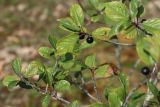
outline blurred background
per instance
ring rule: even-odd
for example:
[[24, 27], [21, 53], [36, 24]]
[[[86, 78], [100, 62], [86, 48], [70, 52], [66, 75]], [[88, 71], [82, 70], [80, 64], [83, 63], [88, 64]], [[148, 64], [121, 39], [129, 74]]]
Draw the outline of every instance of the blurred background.
[[[75, 0], [0, 0], [0, 107], [41, 107], [41, 100], [43, 95], [38, 94], [37, 92], [32, 90], [30, 91], [23, 89], [17, 88], [13, 90], [9, 90], [3, 86], [1, 80], [7, 75], [13, 73], [11, 66], [11, 62], [14, 58], [18, 56], [22, 58], [24, 66], [34, 59], [38, 58], [41, 59], [37, 51], [40, 46], [45, 46], [49, 45], [48, 38], [47, 40], [49, 34], [54, 35], [59, 38], [66, 35], [67, 33], [59, 28], [57, 19], [65, 17], [69, 15], [68, 12], [69, 6], [78, 1]], [[139, 79], [135, 79], [135, 75], [141, 77], [143, 76], [136, 70], [131, 69], [133, 65], [137, 59], [137, 55], [134, 48], [126, 48], [128, 47], [122, 49], [121, 54], [120, 60], [123, 66], [124, 71], [128, 73], [132, 70], [133, 74], [131, 77], [131, 81], [139, 81]], [[101, 63], [106, 62], [104, 61], [115, 63], [115, 53], [113, 46], [106, 44], [100, 44], [95, 47], [83, 52], [82, 58], [91, 53], [97, 53], [98, 58]], [[160, 17], [160, 0], [142, 0], [145, 5], [145, 11], [144, 18]], [[98, 24], [94, 23], [87, 27], [91, 29], [96, 28], [100, 26], [105, 26], [105, 24]], [[103, 87], [106, 83], [99, 82], [100, 87], [99, 85], [98, 89], [103, 92], [104, 87]], [[80, 0], [86, 9], [88, 8], [87, 0]], [[74, 97], [84, 101], [86, 96], [82, 95], [78, 95], [78, 97]], [[52, 102], [49, 107], [55, 107], [60, 106], [58, 103]], [[114, 85], [113, 81], [109, 84]], [[108, 1], [104, 0], [102, 1]], [[89, 91], [92, 92], [92, 90]], [[77, 96], [76, 95], [71, 96]], [[141, 89], [144, 90], [146, 89]]]

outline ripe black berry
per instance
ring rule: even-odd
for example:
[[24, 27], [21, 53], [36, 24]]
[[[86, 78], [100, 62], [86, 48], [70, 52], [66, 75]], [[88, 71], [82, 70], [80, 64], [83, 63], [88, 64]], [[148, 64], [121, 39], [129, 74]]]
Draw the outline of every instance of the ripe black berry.
[[88, 36], [86, 40], [88, 44], [89, 42], [89, 44], [92, 43], [94, 41], [93, 37], [89, 36]]
[[141, 73], [144, 75], [146, 75], [150, 74], [151, 71], [150, 70], [148, 67], [144, 67], [141, 69]]
[[84, 39], [86, 34], [87, 33], [81, 32], [79, 34], [79, 39]]

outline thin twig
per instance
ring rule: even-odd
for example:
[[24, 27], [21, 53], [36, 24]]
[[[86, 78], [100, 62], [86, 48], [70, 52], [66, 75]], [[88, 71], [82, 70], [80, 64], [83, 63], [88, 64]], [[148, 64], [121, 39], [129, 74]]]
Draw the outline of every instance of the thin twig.
[[104, 42], [110, 43], [115, 45], [128, 46], [136, 46], [136, 44], [130, 44], [118, 42], [115, 42], [111, 40], [104, 40]]
[[90, 70], [92, 74], [92, 78], [94, 90], [96, 94], [98, 100], [101, 102], [102, 100], [98, 92], [96, 83], [95, 74], [95, 70], [94, 69], [90, 69]]
[[[156, 85], [158, 81], [157, 75], [158, 71], [158, 67], [156, 62], [154, 65], [154, 67], [152, 71], [151, 76], [149, 80], [151, 83], [152, 81], [154, 85]], [[143, 104], [143, 107], [148, 107], [149, 103], [150, 105], [150, 100], [153, 99], [154, 96], [148, 87], [148, 90]]]
[[62, 98], [57, 96], [58, 95], [53, 95], [53, 93], [51, 92], [47, 92], [49, 91], [45, 89], [47, 88], [43, 89], [42, 89], [36, 85], [32, 83], [24, 78], [21, 77], [23, 76], [20, 77], [22, 81], [23, 81], [27, 84], [31, 86], [32, 88], [36, 90], [40, 93], [43, 94], [47, 94], [51, 95], [52, 99], [57, 100], [63, 103], [68, 105], [69, 103], [70, 105], [70, 102]]
[[[115, 45], [115, 54], [117, 66], [119, 68], [121, 68], [120, 56], [121, 54], [122, 47], [119, 45]], [[117, 41], [117, 40], [116, 39], [116, 41]]]
[[[109, 75], [111, 76], [104, 77], [100, 77], [94, 78], [97, 80], [95, 81], [108, 79], [114, 77], [114, 75]], [[86, 84], [90, 84], [94, 81], [90, 80], [88, 81], [86, 81], [85, 84], [88, 85]]]
[[131, 76], [133, 72], [137, 67], [141, 61], [140, 59], [137, 59], [135, 63], [133, 64], [132, 68], [129, 73], [129, 76]]
[[98, 99], [91, 95], [88, 91], [89, 90], [84, 89], [82, 86], [78, 85], [76, 86], [81, 90], [90, 98], [94, 101], [99, 102]]

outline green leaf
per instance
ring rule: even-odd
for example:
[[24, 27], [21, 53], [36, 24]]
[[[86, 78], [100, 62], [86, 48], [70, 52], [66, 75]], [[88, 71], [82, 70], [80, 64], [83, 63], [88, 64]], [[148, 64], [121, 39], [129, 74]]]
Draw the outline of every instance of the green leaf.
[[136, 17], [138, 13], [138, 9], [140, 4], [139, 0], [131, 0], [130, 5], [130, 12], [131, 16], [133, 19], [136, 18]]
[[56, 55], [63, 55], [67, 53], [73, 53], [74, 52], [74, 48], [78, 40], [78, 36], [76, 35], [70, 35], [66, 36], [59, 40], [57, 44], [57, 51]]
[[94, 42], [90, 44], [85, 41], [83, 41], [80, 46], [79, 49], [80, 50], [82, 50], [88, 48], [94, 47], [96, 44], [95, 40]]
[[105, 77], [109, 67], [108, 65], [104, 65], [97, 68], [99, 69], [96, 69], [96, 75], [95, 73], [96, 77]]
[[80, 31], [80, 27], [77, 25], [76, 24], [71, 18], [66, 18], [58, 20], [60, 21], [60, 28], [64, 29], [65, 30], [75, 32], [79, 32]]
[[42, 101], [42, 106], [44, 107], [48, 107], [51, 99], [51, 96], [48, 94], [46, 94]]
[[143, 22], [142, 25], [144, 29], [148, 32], [149, 32], [154, 35], [160, 35], [160, 19], [156, 18], [158, 19], [151, 19]]
[[136, 92], [131, 96], [131, 100], [136, 100], [144, 96], [146, 94], [144, 93]]
[[91, 17], [91, 21], [94, 22], [98, 22], [100, 19], [100, 15], [92, 15]]
[[38, 75], [44, 72], [45, 72], [45, 68], [43, 64], [41, 62], [37, 61], [32, 61], [28, 66], [25, 71], [24, 74], [25, 77], [33, 77], [34, 75]]
[[74, 101], [74, 103], [73, 101], [69, 107], [80, 107], [80, 105], [78, 101]]
[[137, 18], [139, 18], [144, 12], [144, 6], [142, 5], [141, 4], [138, 8]]
[[105, 9], [105, 13], [108, 18], [115, 22], [115, 24], [119, 23], [123, 23], [128, 21], [129, 20], [129, 16], [127, 7], [122, 2], [118, 1], [112, 1], [114, 2], [110, 2], [106, 3]]
[[125, 38], [132, 39], [133, 39], [137, 37], [138, 31], [136, 28], [137, 27], [132, 26], [127, 29], [121, 32], [127, 37]]
[[56, 79], [59, 80], [63, 80], [64, 79], [69, 75], [70, 71], [68, 70], [64, 71], [58, 71], [56, 75], [55, 76]]
[[92, 55], [88, 56], [85, 60], [85, 65], [86, 65], [91, 68], [95, 68], [96, 66], [96, 56], [95, 55]]
[[[17, 85], [14, 83], [17, 83], [19, 79], [17, 76], [6, 76], [3, 80], [3, 85], [9, 88], [12, 88]], [[13, 86], [13, 84], [14, 84], [14, 85]]]
[[56, 48], [57, 41], [55, 37], [56, 36], [49, 35], [48, 39], [51, 45], [55, 50]]
[[64, 80], [62, 80], [58, 81], [55, 85], [54, 84], [55, 90], [60, 91], [65, 91], [70, 89], [70, 83], [68, 81]]
[[20, 75], [21, 69], [21, 59], [20, 58], [16, 58], [12, 63], [12, 67], [13, 69], [16, 74], [16, 75]]
[[99, 0], [89, 0], [89, 2], [92, 6], [98, 10], [97, 6], [98, 7], [97, 5], [99, 4]]
[[59, 64], [66, 70], [71, 69], [73, 67], [74, 63], [74, 61], [69, 61], [65, 62], [60, 62]]
[[121, 73], [119, 74], [119, 78], [124, 88], [124, 90], [127, 94], [128, 90], [128, 84], [129, 86], [128, 80], [125, 74]]
[[101, 40], [105, 40], [109, 39], [109, 34], [108, 34], [110, 30], [110, 28], [102, 27], [103, 28], [99, 28], [92, 32], [93, 37]]
[[109, 107], [121, 107], [121, 103], [122, 103], [119, 97], [115, 91], [113, 91], [109, 93], [108, 99], [109, 103]]
[[47, 68], [46, 75], [46, 82], [51, 86], [53, 82], [53, 69]]
[[113, 26], [109, 32], [108, 36], [109, 34], [109, 38], [112, 38], [110, 37], [117, 35], [121, 30], [122, 24], [117, 24]]
[[118, 94], [117, 95], [121, 101], [124, 101], [126, 96], [126, 91], [123, 86], [119, 86], [121, 87], [114, 88], [113, 91], [114, 91]]
[[154, 62], [159, 60], [160, 54], [160, 50], [158, 41], [155, 39], [157, 37], [147, 37], [143, 38], [144, 39], [138, 41], [136, 47], [138, 55], [143, 62], [148, 65], [150, 65], [154, 64]]
[[157, 88], [153, 83], [154, 82], [148, 82], [148, 86], [150, 90], [153, 94], [153, 95], [157, 97], [159, 94], [159, 92]]
[[75, 4], [71, 6], [70, 11], [70, 15], [75, 23], [76, 23], [77, 27], [78, 25], [79, 27], [84, 25], [84, 16], [82, 8], [77, 4]]
[[47, 47], [40, 47], [38, 51], [41, 56], [48, 59], [51, 57], [51, 53], [55, 52], [54, 51], [54, 49]]

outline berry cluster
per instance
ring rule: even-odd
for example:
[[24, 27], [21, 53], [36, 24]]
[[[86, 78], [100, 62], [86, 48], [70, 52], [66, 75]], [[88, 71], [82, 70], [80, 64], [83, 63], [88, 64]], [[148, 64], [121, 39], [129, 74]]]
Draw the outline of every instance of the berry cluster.
[[79, 39], [81, 39], [81, 40], [85, 38], [86, 36], [87, 38], [86, 39], [87, 43], [91, 44], [92, 42], [93, 44], [94, 39], [93, 38], [90, 34], [83, 32], [81, 32], [77, 35], [79, 35]]

